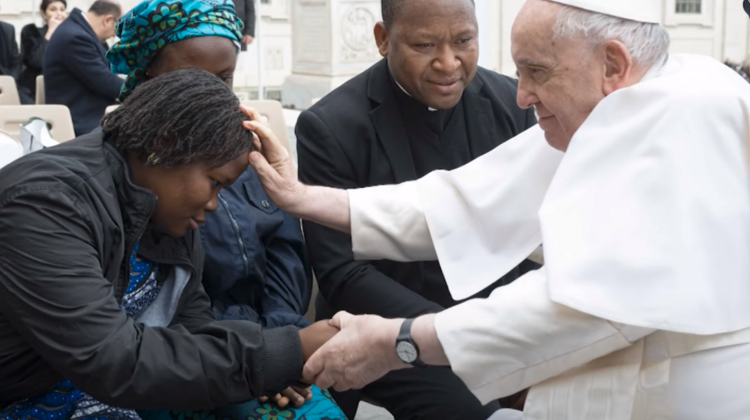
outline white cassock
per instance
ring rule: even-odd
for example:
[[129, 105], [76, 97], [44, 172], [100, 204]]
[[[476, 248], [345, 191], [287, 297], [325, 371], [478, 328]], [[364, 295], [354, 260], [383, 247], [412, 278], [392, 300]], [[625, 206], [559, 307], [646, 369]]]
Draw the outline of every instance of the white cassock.
[[494, 292], [488, 299], [470, 301], [436, 315], [436, 332], [454, 371], [483, 403], [531, 387], [523, 416], [524, 420], [734, 420], [750, 418], [750, 85], [711, 57], [675, 56], [651, 69], [637, 85], [617, 91], [603, 99], [573, 137], [566, 155], [549, 148], [540, 129], [535, 127], [466, 166], [451, 172], [435, 172], [415, 182], [349, 191], [354, 253], [360, 259], [439, 260], [454, 299], [467, 298], [495, 281], [544, 243], [545, 266]]

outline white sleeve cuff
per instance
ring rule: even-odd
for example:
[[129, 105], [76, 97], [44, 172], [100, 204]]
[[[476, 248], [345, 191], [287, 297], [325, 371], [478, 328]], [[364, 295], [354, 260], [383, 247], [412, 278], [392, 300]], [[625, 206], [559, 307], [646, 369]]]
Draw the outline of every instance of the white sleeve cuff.
[[352, 245], [355, 258], [359, 260], [370, 260], [387, 259], [397, 261], [432, 261], [437, 259], [415, 182], [409, 182], [396, 185], [391, 185], [349, 190]]

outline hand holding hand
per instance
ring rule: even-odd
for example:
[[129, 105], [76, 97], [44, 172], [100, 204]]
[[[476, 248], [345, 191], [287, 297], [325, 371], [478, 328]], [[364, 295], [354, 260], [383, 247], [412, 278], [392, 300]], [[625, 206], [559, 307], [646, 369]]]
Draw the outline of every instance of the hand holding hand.
[[322, 346], [327, 342], [335, 335], [339, 332], [338, 328], [329, 324], [329, 321], [319, 321], [299, 331], [299, 335], [302, 349], [303, 357], [305, 362]]
[[395, 352], [395, 344], [402, 320], [390, 320], [371, 315], [355, 316], [345, 312], [340, 312], [330, 321], [331, 325], [340, 328], [341, 332], [320, 348], [307, 362], [303, 371], [303, 379], [310, 383], [314, 382], [321, 388], [333, 387], [336, 391], [361, 388], [385, 375], [388, 371], [409, 367], [398, 359]]

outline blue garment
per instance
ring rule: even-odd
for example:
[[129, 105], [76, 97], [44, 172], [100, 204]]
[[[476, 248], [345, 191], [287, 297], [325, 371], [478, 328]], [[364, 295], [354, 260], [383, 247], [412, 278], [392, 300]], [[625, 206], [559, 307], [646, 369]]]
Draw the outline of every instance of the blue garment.
[[[18, 419], [39, 420], [66, 420], [70, 418], [80, 419], [115, 420], [139, 420], [138, 414], [133, 410], [117, 408], [102, 403], [85, 393], [79, 390], [68, 380], [63, 380], [52, 388], [49, 392], [31, 397], [13, 404], [0, 411], [0, 420], [14, 420]], [[142, 259], [137, 256], [138, 245], [137, 242], [129, 258], [130, 268], [129, 281], [121, 305], [128, 315], [135, 318], [155, 300], [161, 287], [156, 280], [157, 268], [155, 264], [150, 261]]]
[[205, 252], [204, 287], [211, 298], [216, 319], [243, 319], [258, 323], [266, 327], [293, 325], [301, 328], [309, 324], [304, 318], [312, 290], [312, 274], [307, 260], [299, 220], [285, 213], [272, 204], [263, 190], [257, 175], [249, 166], [235, 183], [219, 193], [218, 210], [207, 215], [206, 221], [201, 227], [201, 235]]
[[120, 100], [124, 100], [144, 79], [147, 67], [151, 61], [165, 45], [185, 39], [204, 36], [222, 36], [237, 42], [238, 48], [241, 38], [242, 22], [235, 13], [233, 0], [144, 0], [123, 16], [116, 24], [116, 34], [120, 39], [108, 52], [107, 57], [111, 63], [112, 73], [128, 74], [120, 95]]
[[107, 106], [114, 104], [123, 84], [123, 80], [110, 72], [110, 65], [105, 56], [106, 51], [81, 11], [76, 7], [55, 31], [45, 48], [43, 70], [46, 99], [46, 104], [58, 104], [67, 106], [70, 110], [76, 135], [80, 136], [91, 132], [99, 123], [105, 112]]
[[233, 404], [210, 410], [137, 410], [142, 420], [294, 420], [347, 420], [346, 416], [337, 405], [328, 391], [311, 386], [312, 398], [298, 408], [291, 407], [279, 408], [276, 404], [271, 402], [261, 403], [257, 400], [239, 404]]

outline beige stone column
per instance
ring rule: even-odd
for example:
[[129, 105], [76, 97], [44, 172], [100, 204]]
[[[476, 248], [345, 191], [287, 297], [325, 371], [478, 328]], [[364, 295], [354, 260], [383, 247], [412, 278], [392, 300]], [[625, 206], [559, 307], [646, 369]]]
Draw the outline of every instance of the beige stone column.
[[369, 67], [381, 58], [377, 50], [373, 34], [374, 25], [381, 17], [379, 0], [294, 0], [292, 8], [292, 74], [286, 78], [282, 91], [282, 98], [284, 105], [300, 109], [306, 109], [317, 99], [322, 97], [351, 78]]

